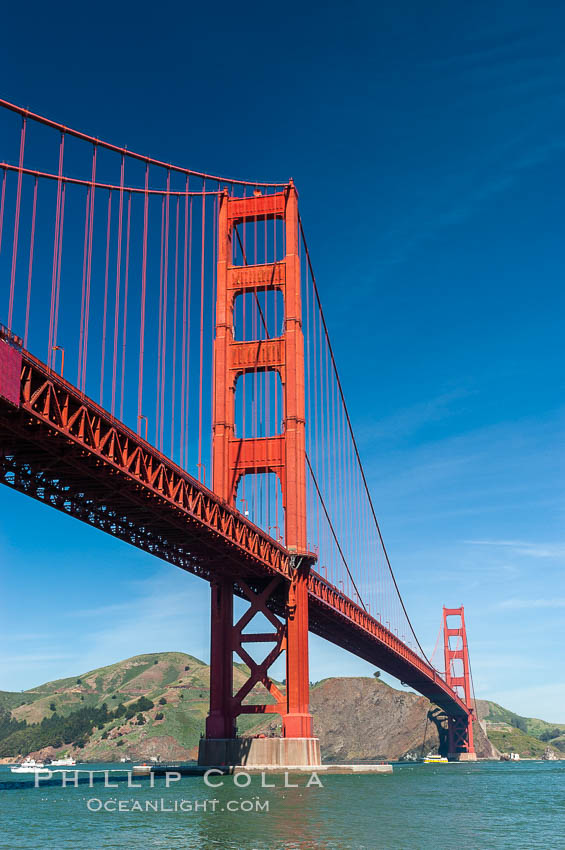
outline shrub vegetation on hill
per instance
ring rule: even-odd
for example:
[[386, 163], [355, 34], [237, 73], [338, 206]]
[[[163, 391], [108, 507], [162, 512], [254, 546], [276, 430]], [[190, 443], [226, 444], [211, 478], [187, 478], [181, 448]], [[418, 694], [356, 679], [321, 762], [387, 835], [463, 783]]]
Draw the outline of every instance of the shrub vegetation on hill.
[[498, 731], [490, 730], [488, 736], [492, 744], [501, 752], [517, 752], [523, 757], [538, 758], [543, 755], [546, 745], [537, 738], [526, 734], [516, 727], [510, 731]]
[[0, 716], [0, 757], [9, 757], [38, 750], [46, 746], [60, 747], [66, 744], [73, 744], [82, 748], [95, 728], [101, 728], [110, 721], [121, 718], [129, 720], [137, 714], [137, 723], [144, 722], [143, 713], [154, 707], [154, 702], [142, 696], [135, 702], [127, 706], [120, 703], [114, 711], [109, 711], [106, 702], [100, 708], [90, 707], [82, 707], [65, 716], [61, 716], [56, 713], [45, 717], [40, 723], [28, 724], [26, 720], [18, 721], [5, 712]]

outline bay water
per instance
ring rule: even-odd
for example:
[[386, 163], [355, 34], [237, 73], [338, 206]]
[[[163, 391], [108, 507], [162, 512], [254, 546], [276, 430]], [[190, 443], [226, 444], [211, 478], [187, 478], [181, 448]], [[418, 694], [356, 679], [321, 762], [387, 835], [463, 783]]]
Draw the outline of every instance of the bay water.
[[[285, 787], [284, 775], [265, 779], [276, 787], [262, 787], [261, 776], [243, 777], [246, 787], [237, 787], [233, 777], [211, 777], [218, 787], [207, 787], [202, 777], [186, 776], [167, 785], [164, 777], [155, 777], [152, 788], [148, 779], [131, 779], [142, 788], [128, 788], [123, 765], [84, 765], [81, 770], [94, 770], [98, 779], [89, 785], [61, 787], [59, 774], [53, 774], [58, 784], [35, 788], [33, 776], [11, 774], [7, 767], [0, 768], [0, 847], [11, 850], [75, 848], [90, 850], [159, 848], [165, 850], [309, 850], [441, 850], [448, 847], [469, 850], [501, 850], [505, 848], [557, 850], [565, 847], [565, 760], [556, 762], [524, 761], [516, 763], [485, 762], [441, 765], [407, 764], [395, 765], [393, 775], [322, 775], [307, 788], [308, 776], [289, 776], [288, 783], [299, 787]], [[114, 767], [108, 778], [118, 787], [105, 787], [99, 771]]]

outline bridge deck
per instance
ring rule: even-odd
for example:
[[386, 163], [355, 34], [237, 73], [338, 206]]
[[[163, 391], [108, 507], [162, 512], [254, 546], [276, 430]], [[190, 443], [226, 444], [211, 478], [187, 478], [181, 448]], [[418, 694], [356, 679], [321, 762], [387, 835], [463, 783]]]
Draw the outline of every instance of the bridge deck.
[[[237, 589], [238, 578], [259, 589], [275, 575], [288, 582], [296, 557], [242, 515], [61, 377], [27, 352], [0, 340], [0, 481], [45, 503], [210, 581], [222, 575], [232, 578]], [[432, 667], [380, 623], [313, 569], [309, 578], [309, 630], [390, 673], [430, 699], [452, 717], [468, 716], [468, 708]], [[272, 598], [273, 611], [283, 613], [283, 593]]]

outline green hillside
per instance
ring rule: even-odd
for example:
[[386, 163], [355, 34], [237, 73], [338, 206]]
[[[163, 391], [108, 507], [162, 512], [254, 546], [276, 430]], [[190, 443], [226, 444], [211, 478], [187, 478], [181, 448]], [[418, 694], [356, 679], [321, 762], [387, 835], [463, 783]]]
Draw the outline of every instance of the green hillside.
[[536, 718], [523, 717], [514, 713], [491, 701], [485, 701], [479, 700], [481, 718], [493, 722], [505, 722], [531, 736], [544, 739], [543, 737], [551, 733], [552, 738], [554, 731], [561, 735], [565, 735], [565, 724], [552, 723]]
[[505, 753], [516, 752], [523, 758], [538, 758], [542, 756], [545, 750], [548, 745], [533, 736], [526, 734], [519, 729], [510, 727], [509, 731], [500, 731], [488, 730], [488, 737], [492, 744], [501, 752]]
[[[73, 677], [49, 682], [24, 693], [0, 692], [0, 757], [15, 757], [54, 744], [57, 755], [72, 753], [88, 760], [112, 760], [123, 755], [133, 758], [151, 755], [180, 759], [195, 758], [209, 703], [209, 667], [197, 658], [181, 652], [166, 652], [138, 656]], [[240, 717], [239, 730], [244, 733], [265, 724], [264, 718], [251, 715]], [[261, 685], [251, 692], [247, 701], [253, 703], [271, 701]], [[234, 682], [237, 688], [246, 680], [248, 671], [244, 665], [238, 664], [234, 666]]]
[[[558, 724], [545, 721], [538, 718], [531, 718], [518, 715], [491, 701], [477, 700], [480, 719], [486, 722], [488, 737], [495, 747], [504, 752], [517, 752], [523, 757], [537, 757], [543, 754], [545, 749], [548, 745], [557, 752], [565, 752], [565, 724]], [[490, 728], [494, 725], [506, 725], [509, 729], [495, 728]]]

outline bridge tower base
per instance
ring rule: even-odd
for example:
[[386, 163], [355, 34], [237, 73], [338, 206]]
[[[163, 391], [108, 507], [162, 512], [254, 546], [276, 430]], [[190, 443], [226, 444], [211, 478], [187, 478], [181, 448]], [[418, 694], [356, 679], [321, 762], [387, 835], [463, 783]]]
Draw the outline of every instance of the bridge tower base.
[[202, 738], [199, 745], [198, 764], [203, 767], [242, 766], [257, 768], [275, 768], [279, 767], [312, 768], [321, 766], [321, 756], [319, 739], [315, 738], [268, 737], [258, 738], [235, 737], [237, 738], [218, 739]]

